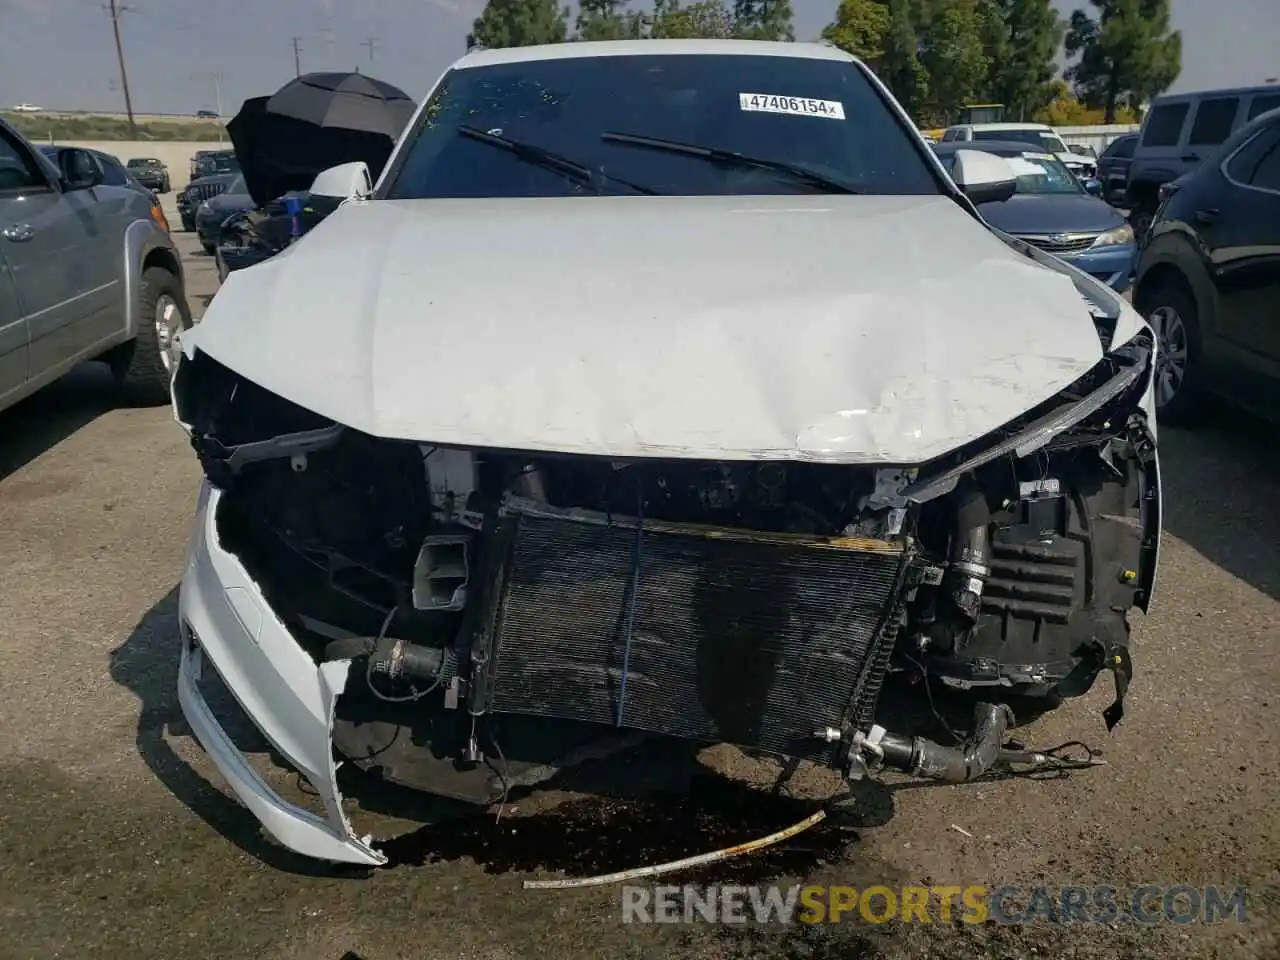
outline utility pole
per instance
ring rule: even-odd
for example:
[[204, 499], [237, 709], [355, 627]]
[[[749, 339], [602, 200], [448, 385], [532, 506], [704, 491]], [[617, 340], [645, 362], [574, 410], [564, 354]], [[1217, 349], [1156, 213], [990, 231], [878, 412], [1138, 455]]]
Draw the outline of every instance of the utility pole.
[[121, 83], [124, 94], [130, 139], [137, 140], [137, 134], [126, 70], [119, 24], [119, 15], [125, 8], [121, 7], [116, 0], [108, 0], [108, 9], [111, 19], [121, 78]]
[[374, 59], [374, 54], [377, 42], [377, 38], [371, 36], [360, 45], [365, 47], [368, 51], [368, 56], [370, 64], [372, 64]]
[[295, 64], [295, 76], [299, 78], [301, 74], [300, 59], [300, 45], [301, 37], [293, 36], [292, 42]]

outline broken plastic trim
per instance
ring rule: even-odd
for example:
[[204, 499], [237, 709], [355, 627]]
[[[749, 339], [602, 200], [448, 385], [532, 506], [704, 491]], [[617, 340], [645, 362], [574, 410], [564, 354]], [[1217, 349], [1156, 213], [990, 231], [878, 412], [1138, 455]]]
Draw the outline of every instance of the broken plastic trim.
[[336, 444], [347, 428], [336, 423], [328, 427], [279, 435], [265, 440], [249, 442], [228, 447], [210, 435], [192, 436], [199, 453], [221, 464], [234, 474], [250, 463], [293, 457], [330, 448]]
[[1134, 361], [1090, 394], [1075, 403], [1056, 408], [1027, 425], [1016, 433], [939, 474], [920, 479], [901, 490], [902, 499], [919, 504], [949, 493], [955, 488], [962, 477], [978, 467], [1011, 453], [1021, 459], [1042, 448], [1054, 438], [1095, 413], [1123, 394], [1149, 372], [1151, 355], [1149, 345], [1136, 339], [1112, 356], [1131, 357]]

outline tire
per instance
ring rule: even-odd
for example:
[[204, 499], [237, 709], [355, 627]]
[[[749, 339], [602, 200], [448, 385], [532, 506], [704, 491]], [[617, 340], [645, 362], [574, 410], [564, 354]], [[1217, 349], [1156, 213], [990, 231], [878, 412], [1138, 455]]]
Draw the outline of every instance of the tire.
[[216, 244], [201, 239], [201, 245], [206, 254], [213, 255], [216, 249]]
[[1174, 425], [1192, 423], [1202, 408], [1200, 392], [1201, 358], [1201, 333], [1199, 311], [1194, 297], [1184, 285], [1171, 278], [1160, 279], [1151, 291], [1141, 293], [1140, 310], [1157, 335], [1158, 351], [1154, 382], [1157, 415], [1160, 421]]
[[118, 348], [108, 361], [117, 382], [130, 401], [140, 405], [159, 405], [169, 401], [171, 357], [169, 346], [173, 334], [191, 327], [191, 316], [182, 287], [175, 275], [160, 267], [148, 267], [142, 273], [139, 292], [140, 328], [136, 339]]
[[184, 231], [189, 233], [195, 231], [195, 226], [194, 221], [184, 218], [182, 220], [182, 227]]

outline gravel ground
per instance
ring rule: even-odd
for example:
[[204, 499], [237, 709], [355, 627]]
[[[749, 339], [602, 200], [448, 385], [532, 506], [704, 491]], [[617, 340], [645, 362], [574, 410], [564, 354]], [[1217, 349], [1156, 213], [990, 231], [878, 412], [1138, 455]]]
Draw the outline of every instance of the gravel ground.
[[[797, 819], [840, 785], [826, 772], [802, 768], [792, 787], [797, 799], [773, 799], [752, 789], [776, 776], [776, 767], [723, 747], [692, 754], [658, 746], [586, 768], [562, 786], [521, 801], [500, 821], [372, 788], [353, 790], [352, 813], [361, 828], [404, 835], [391, 845], [395, 866], [369, 875], [335, 870], [294, 857], [270, 841], [230, 795], [185, 729], [174, 691], [176, 586], [200, 473], [167, 409], [116, 409], [106, 371], [89, 365], [0, 417], [0, 553], [8, 563], [0, 604], [0, 729], [0, 957], [197, 957], [332, 960], [409, 958], [626, 957], [1173, 957], [1273, 958], [1280, 954], [1280, 878], [1275, 701], [1280, 696], [1274, 647], [1280, 615], [1280, 461], [1275, 429], [1223, 413], [1196, 431], [1163, 431], [1167, 524], [1156, 605], [1135, 632], [1136, 677], [1125, 722], [1109, 737], [1100, 718], [1110, 683], [1028, 728], [1027, 739], [1039, 745], [1079, 738], [1105, 748], [1109, 766], [1052, 781], [1007, 780], [956, 787], [889, 783], [860, 789], [837, 816], [772, 852], [676, 881], [751, 883], [800, 879], [865, 887], [870, 884], [1221, 885], [1250, 887], [1247, 922], [1212, 925], [870, 925], [738, 927], [622, 925], [619, 891], [523, 891], [524, 877], [622, 868], [739, 842]], [[212, 263], [182, 234], [197, 314], [214, 288]], [[261, 765], [284, 791], [297, 788], [260, 750]]]

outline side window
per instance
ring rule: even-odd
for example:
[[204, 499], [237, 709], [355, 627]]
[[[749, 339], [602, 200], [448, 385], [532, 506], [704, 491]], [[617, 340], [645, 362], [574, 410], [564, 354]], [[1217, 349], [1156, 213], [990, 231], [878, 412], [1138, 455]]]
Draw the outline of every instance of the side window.
[[1260, 159], [1254, 170], [1251, 185], [1257, 188], [1280, 192], [1280, 142], [1273, 142], [1270, 148]]
[[958, 137], [959, 132], [955, 130], [946, 130], [941, 139], [942, 142], [948, 142], [955, 141]]
[[1111, 157], [1118, 159], [1129, 159], [1133, 157], [1134, 151], [1137, 141], [1137, 137], [1123, 137], [1115, 141], [1107, 151]]
[[45, 178], [26, 151], [5, 130], [0, 130], [0, 191], [14, 191], [48, 186]]
[[1275, 94], [1259, 94], [1254, 96], [1247, 113], [1246, 120], [1251, 120], [1264, 113], [1274, 109], [1280, 108], [1280, 93]]
[[1234, 97], [1203, 100], [1199, 103], [1188, 141], [1189, 146], [1214, 146], [1222, 143], [1230, 136], [1240, 100]]
[[1177, 146], [1181, 131], [1190, 106], [1184, 102], [1159, 106], [1153, 110], [1148, 118], [1142, 137], [1142, 146], [1147, 147], [1162, 147]]
[[1280, 153], [1277, 149], [1280, 144], [1280, 125], [1274, 125], [1248, 139], [1228, 161], [1225, 169], [1229, 178], [1239, 184], [1271, 189], [1280, 189], [1276, 182], [1276, 168]]

